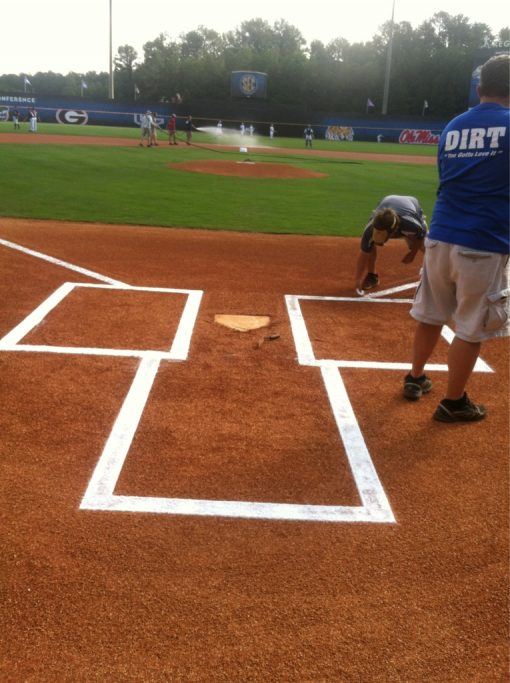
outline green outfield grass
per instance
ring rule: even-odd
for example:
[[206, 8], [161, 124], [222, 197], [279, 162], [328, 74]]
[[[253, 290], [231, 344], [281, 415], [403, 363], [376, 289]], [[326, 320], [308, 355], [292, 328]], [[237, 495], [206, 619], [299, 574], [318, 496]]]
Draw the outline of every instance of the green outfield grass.
[[[168, 163], [199, 159], [246, 159], [239, 151], [211, 151], [200, 147], [202, 141], [207, 144], [218, 138], [202, 133], [194, 133], [195, 148], [161, 146], [156, 148], [56, 145], [1, 144], [1, 132], [12, 132], [11, 124], [1, 123], [0, 128], [0, 216], [134, 224], [234, 230], [255, 232], [327, 235], [359, 235], [375, 205], [386, 194], [416, 195], [429, 216], [432, 210], [437, 184], [437, 173], [434, 166], [313, 158], [305, 155], [293, 156], [277, 149], [272, 153], [258, 153], [255, 147], [249, 149], [249, 159], [256, 161], [287, 163], [328, 174], [325, 178], [283, 180], [228, 177], [193, 173], [167, 167]], [[435, 148], [402, 145], [316, 141], [316, 149], [383, 152], [390, 153], [435, 154]], [[139, 138], [137, 129], [39, 124], [39, 133], [77, 134]], [[300, 139], [273, 140], [274, 147], [301, 148]], [[19, 135], [32, 135], [22, 129]]]

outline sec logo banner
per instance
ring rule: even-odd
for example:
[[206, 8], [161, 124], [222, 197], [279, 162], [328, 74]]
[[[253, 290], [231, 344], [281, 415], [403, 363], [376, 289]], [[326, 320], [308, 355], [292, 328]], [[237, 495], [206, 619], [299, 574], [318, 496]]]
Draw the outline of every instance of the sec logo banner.
[[256, 92], [257, 88], [257, 78], [252, 74], [245, 74], [240, 81], [240, 89], [242, 93], [249, 96], [252, 95]]

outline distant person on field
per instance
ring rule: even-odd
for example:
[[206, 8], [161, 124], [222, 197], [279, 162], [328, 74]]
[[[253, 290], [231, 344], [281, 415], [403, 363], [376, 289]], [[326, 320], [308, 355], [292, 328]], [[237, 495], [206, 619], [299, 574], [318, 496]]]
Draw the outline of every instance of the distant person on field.
[[245, 125], [243, 121], [240, 125], [240, 132], [243, 137], [245, 134]]
[[167, 125], [167, 127], [169, 138], [169, 145], [177, 145], [176, 136], [176, 115], [172, 114], [169, 118]]
[[11, 114], [14, 128], [14, 130], [19, 130], [20, 128], [20, 114], [18, 109], [14, 109]]
[[28, 113], [29, 127], [30, 132], [37, 132], [38, 115], [36, 110], [35, 108], [31, 108]]
[[275, 132], [275, 128], [273, 124], [271, 122], [269, 129], [269, 136], [272, 140], [274, 138]]
[[359, 255], [357, 260], [355, 276], [355, 289], [358, 296], [364, 296], [365, 292], [379, 285], [379, 276], [376, 271], [377, 250], [385, 244], [388, 239], [404, 238], [409, 250], [402, 260], [403, 263], [411, 263], [419, 251], [424, 251], [424, 239], [427, 233], [427, 225], [423, 211], [417, 199], [411, 196], [390, 195], [382, 199], [372, 214], [362, 234]]
[[157, 120], [157, 116], [156, 112], [151, 112], [150, 136], [151, 146], [158, 146], [157, 139], [157, 131], [158, 127]]
[[148, 109], [147, 112], [140, 117], [141, 133], [140, 146], [145, 146], [144, 143], [146, 140], [146, 146], [149, 147], [151, 146], [151, 135], [152, 117], [151, 113]]
[[221, 120], [219, 120], [217, 124], [217, 132], [220, 136], [223, 132], [223, 125]]
[[189, 114], [185, 121], [184, 128], [185, 126], [186, 140], [186, 144], [190, 146], [192, 138], [192, 134], [194, 127], [194, 126], [192, 122], [192, 116], [190, 115]]
[[308, 148], [312, 148], [312, 143], [314, 136], [314, 131], [310, 124], [309, 123], [305, 129], [304, 128], [305, 147]]
[[[430, 232], [425, 244], [425, 254], [422, 278], [411, 312], [417, 323], [413, 348], [411, 372], [404, 378], [404, 397], [414, 401], [432, 389], [432, 381], [424, 374], [425, 366], [439, 339], [443, 325], [453, 322], [455, 335], [448, 352], [448, 378], [445, 397], [436, 408], [432, 418], [442, 422], [470, 422], [482, 420], [487, 412], [484, 405], [476, 405], [468, 397], [465, 389], [479, 355], [482, 341], [509, 334], [509, 260], [510, 248], [509, 229], [510, 179], [509, 175], [510, 99], [509, 91], [510, 71], [510, 54], [501, 54], [490, 59], [481, 67], [478, 93], [480, 104], [451, 120], [441, 134], [438, 152], [439, 187], [431, 222]], [[492, 384], [496, 398], [506, 384], [503, 379]]]

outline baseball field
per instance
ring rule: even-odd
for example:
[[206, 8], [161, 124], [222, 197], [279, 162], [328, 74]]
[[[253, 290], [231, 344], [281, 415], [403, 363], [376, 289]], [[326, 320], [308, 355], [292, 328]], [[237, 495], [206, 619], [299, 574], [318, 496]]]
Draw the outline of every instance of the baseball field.
[[382, 195], [415, 194], [430, 217], [437, 183], [434, 151], [398, 146], [324, 143], [305, 151], [300, 141], [277, 141], [241, 149], [197, 133], [191, 146], [170, 147], [162, 135], [158, 148], [140, 149], [137, 136], [111, 131], [79, 136], [63, 127], [42, 126], [36, 135], [0, 127], [0, 395], [3, 423], [0, 444], [1, 539], [0, 680], [8, 682], [391, 683], [496, 683], [508, 680], [509, 434], [508, 411], [509, 347], [506, 338], [485, 343], [470, 383], [470, 393], [489, 408], [487, 420], [469, 425], [435, 423], [430, 417], [444, 390], [451, 329], [447, 327], [428, 368], [434, 390], [414, 404], [400, 395], [415, 330], [409, 311], [421, 264], [402, 265], [405, 247], [398, 239], [387, 243], [379, 259], [380, 285], [369, 298], [353, 297], [354, 266], [363, 225]]

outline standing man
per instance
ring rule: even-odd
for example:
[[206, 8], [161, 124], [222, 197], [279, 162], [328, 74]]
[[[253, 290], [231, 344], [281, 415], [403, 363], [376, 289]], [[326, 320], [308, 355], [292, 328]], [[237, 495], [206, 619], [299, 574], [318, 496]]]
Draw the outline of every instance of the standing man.
[[382, 199], [374, 211], [365, 228], [361, 237], [360, 250], [356, 265], [355, 282], [355, 288], [358, 296], [364, 296], [366, 290], [370, 290], [379, 284], [379, 277], [376, 271], [377, 250], [385, 244], [388, 239], [404, 238], [409, 250], [402, 260], [403, 263], [411, 263], [419, 251], [424, 251], [424, 241], [427, 231], [427, 225], [423, 211], [417, 199], [410, 196], [390, 195]]
[[305, 146], [307, 148], [312, 148], [312, 142], [314, 137], [314, 133], [313, 129], [309, 123], [305, 129], [304, 128]]
[[275, 128], [273, 123], [271, 123], [269, 129], [269, 136], [272, 140], [274, 138], [275, 132]]
[[404, 396], [413, 401], [431, 389], [432, 383], [424, 374], [425, 365], [435, 347], [444, 324], [454, 321], [455, 337], [448, 352], [448, 379], [446, 393], [433, 414], [434, 419], [443, 422], [471, 422], [483, 419], [487, 412], [485, 406], [475, 404], [468, 398], [465, 388], [480, 352], [482, 342], [494, 337], [508, 335], [509, 310], [508, 267], [510, 249], [509, 232], [509, 151], [510, 117], [509, 105], [510, 55], [506, 54], [491, 58], [482, 66], [478, 91], [480, 104], [450, 121], [441, 135], [438, 152], [439, 188], [428, 239], [425, 244], [425, 256], [422, 280], [410, 314], [418, 321], [412, 353], [412, 370], [404, 379]]
[[16, 107], [12, 112], [12, 119], [14, 127], [14, 130], [19, 130], [20, 128], [20, 122], [19, 124], [20, 115], [19, 111]]
[[189, 145], [191, 144], [192, 134], [193, 128], [194, 128], [191, 115], [188, 115], [188, 116], [185, 121], [184, 128], [185, 126], [186, 138], [186, 144]]
[[30, 132], [37, 132], [37, 127], [38, 117], [36, 109], [33, 107], [29, 110], [28, 114], [29, 124], [29, 128]]
[[141, 133], [140, 146], [144, 147], [144, 141], [147, 140], [147, 147], [151, 147], [151, 136], [152, 118], [151, 113], [148, 109], [147, 112], [141, 116], [140, 120], [141, 126]]
[[157, 116], [156, 112], [151, 112], [150, 136], [150, 142], [151, 146], [158, 146], [157, 139], [157, 131], [158, 125], [157, 120]]
[[169, 138], [169, 145], [177, 145], [176, 136], [176, 115], [172, 114], [168, 121], [167, 127]]

